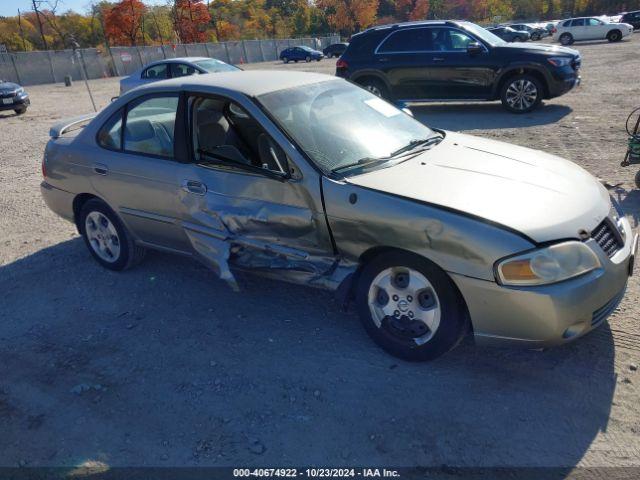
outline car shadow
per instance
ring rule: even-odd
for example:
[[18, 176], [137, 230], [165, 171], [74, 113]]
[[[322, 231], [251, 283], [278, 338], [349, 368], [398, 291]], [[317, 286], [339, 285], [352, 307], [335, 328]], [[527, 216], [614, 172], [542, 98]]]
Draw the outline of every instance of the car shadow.
[[557, 122], [572, 112], [571, 108], [565, 105], [549, 104], [544, 104], [532, 112], [524, 114], [513, 114], [505, 110], [500, 103], [494, 102], [465, 104], [447, 103], [413, 105], [409, 106], [416, 119], [432, 127], [455, 131], [483, 130], [509, 128], [522, 128], [550, 124]]
[[[553, 467], [557, 478], [563, 478], [583, 457], [597, 435], [607, 429], [615, 384], [613, 335], [607, 324], [574, 343], [546, 351], [478, 348], [469, 339], [434, 363], [406, 363], [384, 353], [369, 340], [353, 313], [342, 314], [330, 293], [245, 274], [238, 277], [242, 292], [233, 292], [210, 271], [190, 259], [152, 252], [141, 266], [121, 274], [103, 269], [92, 260], [78, 237], [48, 247], [0, 267], [0, 289], [3, 293], [3, 307], [0, 311], [0, 421], [4, 427], [0, 445], [0, 465], [25, 460], [32, 466], [53, 465], [71, 467], [90, 461], [111, 466], [152, 465], [232, 466], [243, 465], [301, 465], [506, 466]], [[51, 442], [51, 438], [64, 438], [64, 445]]]
[[609, 191], [618, 202], [627, 216], [631, 217], [632, 221], [632, 227], [637, 228], [640, 224], [640, 190], [636, 189], [631, 190], [627, 190], [619, 186]]

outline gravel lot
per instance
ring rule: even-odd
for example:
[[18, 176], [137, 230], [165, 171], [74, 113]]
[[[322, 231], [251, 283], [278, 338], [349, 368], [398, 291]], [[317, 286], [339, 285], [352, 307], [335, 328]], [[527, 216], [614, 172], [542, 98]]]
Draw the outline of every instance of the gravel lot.
[[[240, 277], [242, 292], [234, 293], [206, 269], [193, 261], [153, 252], [139, 268], [120, 275], [100, 268], [91, 258], [73, 227], [47, 210], [39, 194], [41, 157], [51, 123], [58, 119], [91, 111], [84, 85], [77, 81], [74, 86], [48, 85], [29, 88], [33, 104], [26, 115], [0, 114], [0, 466], [72, 466], [95, 460], [111, 466], [367, 465], [554, 466], [640, 466], [640, 333], [640, 277], [631, 278], [626, 298], [607, 324], [574, 344], [546, 351], [477, 348], [470, 340], [440, 360], [427, 364], [406, 364], [385, 354], [368, 339], [353, 313], [341, 314], [331, 294], [246, 275]], [[640, 101], [639, 60], [640, 34], [616, 45], [603, 42], [576, 45], [583, 55], [583, 86], [568, 95], [546, 102], [540, 110], [518, 117], [505, 112], [498, 103], [434, 104], [414, 108], [417, 118], [433, 126], [469, 132], [556, 153], [573, 160], [612, 185], [635, 226], [640, 219], [640, 193], [633, 185], [634, 170], [619, 167], [627, 145], [623, 120]], [[246, 68], [283, 68], [333, 72], [334, 60], [316, 63], [251, 65]], [[117, 91], [117, 79], [91, 81], [98, 104], [103, 107]]]

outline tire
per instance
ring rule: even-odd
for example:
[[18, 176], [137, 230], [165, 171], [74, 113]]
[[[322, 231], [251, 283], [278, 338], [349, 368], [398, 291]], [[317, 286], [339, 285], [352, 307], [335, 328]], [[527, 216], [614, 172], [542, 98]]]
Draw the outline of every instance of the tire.
[[[468, 324], [465, 304], [454, 283], [442, 269], [425, 258], [409, 253], [396, 251], [383, 254], [373, 259], [363, 268], [356, 286], [356, 307], [361, 321], [367, 333], [378, 345], [391, 355], [410, 361], [426, 361], [435, 359], [455, 347], [461, 340]], [[404, 284], [400, 282], [401, 274], [405, 276]], [[426, 323], [419, 318], [432, 319]], [[386, 301], [385, 307], [379, 305]], [[429, 322], [432, 328], [426, 327]]]
[[384, 99], [389, 99], [390, 95], [388, 90], [386, 86], [381, 80], [375, 78], [367, 77], [362, 80], [357, 82], [361, 87], [367, 90], [377, 96]]
[[522, 74], [508, 78], [504, 83], [500, 92], [500, 98], [504, 107], [509, 111], [513, 113], [526, 113], [531, 111], [538, 107], [542, 100], [543, 93], [543, 89], [539, 80], [531, 75]]
[[534, 41], [539, 41], [541, 38], [540, 34], [534, 34], [531, 36], [531, 40]]
[[640, 189], [640, 169], [636, 174], [634, 179], [636, 187], [639, 189]]
[[613, 30], [607, 33], [607, 40], [610, 42], [616, 42], [621, 41], [622, 37], [621, 31], [617, 30]]
[[21, 115], [25, 113], [26, 113], [27, 109], [26, 107], [22, 107], [24, 108], [19, 108], [14, 110], [16, 114], [17, 115]]
[[569, 33], [562, 33], [559, 38], [559, 42], [563, 45], [570, 45], [574, 43], [574, 39], [572, 35]]
[[282, 60], [283, 60], [283, 63], [288, 64], [290, 60], [289, 59], [289, 58], [285, 56]]
[[[87, 247], [95, 260], [105, 268], [116, 271], [126, 270], [139, 263], [145, 256], [145, 248], [136, 245], [133, 238], [119, 218], [103, 201], [96, 199], [90, 199], [81, 208], [78, 221], [79, 229]], [[95, 227], [91, 233], [92, 223]], [[109, 224], [103, 223], [105, 218]], [[112, 237], [108, 240], [104, 240], [108, 236]], [[111, 251], [111, 256], [106, 252]]]
[[305, 58], [305, 62], [309, 63], [311, 61], [311, 57], [310, 56], [306, 56]]
[[322, 58], [317, 58], [316, 61], [319, 62], [320, 62]]

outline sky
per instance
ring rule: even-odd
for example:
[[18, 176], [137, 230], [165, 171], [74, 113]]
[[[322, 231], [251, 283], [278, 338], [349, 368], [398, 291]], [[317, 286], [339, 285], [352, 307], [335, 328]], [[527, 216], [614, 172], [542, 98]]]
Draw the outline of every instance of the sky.
[[[31, 0], [0, 0], [0, 16], [12, 16], [17, 15], [18, 8], [22, 11], [30, 11], [32, 8], [32, 4]], [[58, 0], [59, 6], [58, 8], [60, 12], [69, 10], [73, 10], [84, 14], [91, 3], [91, 0]], [[143, 2], [150, 5], [153, 4], [165, 4], [167, 0], [143, 0]], [[55, 4], [55, 0], [51, 1]]]

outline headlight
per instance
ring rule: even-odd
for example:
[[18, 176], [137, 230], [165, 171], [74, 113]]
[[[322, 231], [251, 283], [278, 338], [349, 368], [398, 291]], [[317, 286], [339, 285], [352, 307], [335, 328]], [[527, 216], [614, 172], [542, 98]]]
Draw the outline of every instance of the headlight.
[[577, 241], [568, 241], [502, 260], [497, 263], [496, 274], [498, 282], [505, 285], [543, 285], [555, 283], [581, 275], [601, 267], [600, 261], [594, 252], [585, 244]]
[[22, 95], [24, 93], [24, 89], [25, 88], [21, 87], [17, 90], [16, 90], [15, 94], [18, 95]]
[[572, 58], [568, 57], [551, 57], [553, 58], [548, 58], [547, 61], [556, 67], [562, 67], [567, 66], [571, 64]]

